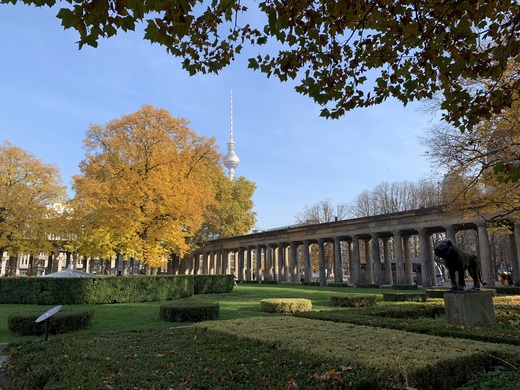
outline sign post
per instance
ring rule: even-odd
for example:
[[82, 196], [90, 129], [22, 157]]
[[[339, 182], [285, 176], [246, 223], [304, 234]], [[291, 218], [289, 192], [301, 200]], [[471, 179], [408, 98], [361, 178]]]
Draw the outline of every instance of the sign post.
[[49, 340], [48, 339], [49, 327], [49, 323], [50, 317], [59, 312], [62, 308], [61, 304], [50, 309], [37, 318], [35, 322], [38, 323], [45, 321], [45, 341]]

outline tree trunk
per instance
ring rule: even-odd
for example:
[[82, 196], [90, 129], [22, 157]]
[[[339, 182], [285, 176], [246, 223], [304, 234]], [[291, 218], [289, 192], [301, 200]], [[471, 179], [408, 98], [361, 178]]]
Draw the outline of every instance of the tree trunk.
[[48, 256], [47, 268], [46, 266], [45, 269], [45, 273], [46, 275], [52, 273], [53, 266], [54, 260], [53, 252], [51, 252]]
[[19, 276], [18, 267], [18, 256], [14, 256], [10, 255], [8, 261], [8, 267], [7, 276]]
[[27, 275], [30, 276], [37, 276], [37, 264], [35, 264], [35, 261], [38, 261], [37, 259], [35, 260], [35, 258], [33, 254], [30, 254], [29, 259], [28, 266], [28, 270]]

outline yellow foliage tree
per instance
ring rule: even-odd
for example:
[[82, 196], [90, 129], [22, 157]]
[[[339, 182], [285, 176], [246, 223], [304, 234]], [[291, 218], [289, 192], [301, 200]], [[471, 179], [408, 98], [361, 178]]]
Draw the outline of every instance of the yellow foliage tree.
[[217, 151], [214, 139], [199, 136], [189, 128], [186, 120], [172, 117], [166, 110], [144, 105], [136, 112], [111, 121], [105, 125], [91, 125], [84, 141], [87, 156], [80, 165], [81, 174], [74, 177], [74, 188], [76, 192], [74, 207], [83, 224], [85, 238], [91, 231], [106, 232], [102, 236], [111, 240], [114, 252], [139, 259], [152, 268], [160, 267], [163, 257], [172, 254], [182, 258], [189, 249], [189, 241], [202, 226], [207, 209], [218, 206], [212, 181], [216, 171], [222, 170], [221, 157]]
[[66, 203], [66, 193], [65, 188], [62, 184], [59, 171], [55, 166], [44, 163], [34, 155], [8, 142], [4, 142], [0, 149], [0, 259], [6, 250], [12, 262], [8, 271], [12, 275], [16, 268], [15, 259], [18, 254], [23, 253], [35, 254], [49, 247], [51, 235], [59, 228], [56, 223], [62, 210], [60, 206]]

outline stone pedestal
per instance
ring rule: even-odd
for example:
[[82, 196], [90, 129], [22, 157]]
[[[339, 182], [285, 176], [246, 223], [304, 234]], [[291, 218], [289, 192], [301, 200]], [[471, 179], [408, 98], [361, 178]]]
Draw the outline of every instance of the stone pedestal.
[[449, 291], [444, 294], [444, 300], [446, 315], [449, 324], [456, 325], [485, 326], [495, 325], [495, 315], [492, 297], [492, 292], [486, 291], [475, 291], [470, 290], [466, 291]]

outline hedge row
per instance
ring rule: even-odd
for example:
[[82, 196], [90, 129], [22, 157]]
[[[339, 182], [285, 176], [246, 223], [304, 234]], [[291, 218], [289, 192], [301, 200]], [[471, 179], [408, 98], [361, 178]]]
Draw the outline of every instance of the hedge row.
[[[49, 319], [49, 334], [60, 334], [85, 329], [90, 327], [94, 312], [87, 310], [70, 310], [58, 312]], [[45, 333], [46, 321], [35, 323], [36, 319], [41, 316], [42, 312], [23, 312], [12, 314], [8, 317], [8, 327], [11, 332], [24, 336], [29, 335], [41, 335]]]
[[306, 312], [312, 310], [312, 304], [311, 300], [299, 298], [295, 298], [291, 299], [287, 298], [279, 299], [275, 298], [273, 299], [262, 299], [260, 302], [262, 311], [270, 313], [289, 313]]
[[367, 307], [376, 306], [377, 302], [378, 295], [374, 294], [347, 294], [343, 295], [333, 295], [330, 297], [331, 305], [339, 307]]
[[181, 300], [165, 305], [160, 305], [159, 317], [165, 321], [176, 322], [197, 322], [217, 319], [219, 314], [219, 303], [195, 303], [191, 301], [187, 302]]
[[194, 289], [193, 293], [196, 294], [225, 293], [228, 293], [232, 291], [234, 286], [234, 277], [231, 273], [230, 275], [194, 275]]
[[383, 301], [388, 302], [425, 302], [427, 298], [426, 294], [424, 293], [384, 293], [383, 296]]
[[49, 305], [56, 304], [94, 304], [146, 302], [175, 299], [189, 297], [195, 294], [220, 293], [232, 291], [234, 283], [232, 275], [166, 275], [162, 276], [141, 276], [78, 278], [49, 278], [33, 277], [11, 278], [0, 278], [0, 304], [8, 303]]

